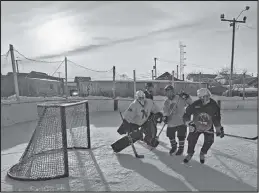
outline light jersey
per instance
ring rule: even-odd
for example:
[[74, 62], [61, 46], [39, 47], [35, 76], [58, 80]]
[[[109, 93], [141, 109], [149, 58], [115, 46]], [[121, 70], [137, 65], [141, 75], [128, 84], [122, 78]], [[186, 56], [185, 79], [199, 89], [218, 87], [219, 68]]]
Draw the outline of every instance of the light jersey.
[[130, 104], [129, 108], [125, 111], [124, 115], [124, 119], [130, 123], [132, 123], [136, 124], [140, 126], [144, 124], [147, 120], [151, 112], [154, 113], [156, 113], [160, 111], [157, 105], [150, 99], [145, 99], [144, 101], [144, 105], [140, 104], [137, 100], [135, 100]]
[[163, 109], [164, 113], [164, 116], [168, 116], [168, 127], [174, 127], [179, 126], [184, 124], [183, 117], [183, 116], [185, 112], [185, 108], [186, 106], [191, 104], [192, 103], [192, 99], [189, 97], [186, 99], [183, 98], [178, 95], [176, 95], [172, 100], [168, 99], [165, 100]]

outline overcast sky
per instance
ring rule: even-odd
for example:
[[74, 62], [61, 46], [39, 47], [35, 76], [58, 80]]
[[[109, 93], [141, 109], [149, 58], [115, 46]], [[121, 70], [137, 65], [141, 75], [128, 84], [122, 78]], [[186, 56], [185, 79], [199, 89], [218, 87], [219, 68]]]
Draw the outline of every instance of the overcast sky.
[[[242, 20], [243, 16], [247, 16], [247, 22], [237, 27], [236, 33], [234, 66], [238, 72], [245, 68], [251, 73], [257, 74], [257, 1], [233, 1], [229, 2], [219, 1], [198, 2], [176, 1], [115, 2], [50, 2], [27, 2], [23, 1], [19, 2], [12, 1], [8, 2], [1, 2], [1, 55], [5, 54], [9, 48], [9, 44], [13, 44], [14, 48], [26, 57], [47, 61], [62, 61], [66, 55], [69, 60], [88, 68], [103, 71], [110, 70], [114, 64], [118, 74], [126, 74], [131, 78], [134, 68], [139, 78], [151, 77], [151, 71], [154, 64], [154, 57], [160, 58], [157, 62], [158, 73], [175, 70], [180, 60], [179, 40], [185, 44], [186, 60], [185, 74], [196, 71], [201, 71], [205, 73], [215, 73], [223, 67], [230, 67], [231, 53], [232, 29], [227, 22], [220, 22], [220, 14], [224, 13], [227, 20], [236, 17], [247, 5], [251, 8], [242, 14], [238, 20]], [[41, 71], [51, 75], [59, 65], [59, 63], [28, 62], [24, 57], [15, 52], [15, 56], [24, 61], [19, 61], [19, 72]], [[94, 78], [105, 77], [105, 73], [97, 72], [93, 73], [68, 61], [68, 77], [81, 76], [90, 76]], [[1, 69], [3, 74], [11, 71], [10, 54], [7, 59], [1, 56]], [[64, 65], [58, 70], [64, 78]]]

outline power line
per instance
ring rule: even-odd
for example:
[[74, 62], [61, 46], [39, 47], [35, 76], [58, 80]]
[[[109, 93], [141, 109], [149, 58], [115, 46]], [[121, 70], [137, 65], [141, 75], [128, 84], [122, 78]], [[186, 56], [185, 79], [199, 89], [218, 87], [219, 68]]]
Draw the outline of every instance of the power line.
[[4, 57], [8, 57], [10, 51], [9, 50], [5, 53], [7, 54], [2, 54], [1, 57], [4, 56]]
[[95, 72], [110, 72], [110, 71], [114, 69], [112, 67], [110, 70], [104, 71], [95, 70], [85, 67], [70, 60], [66, 60], [68, 61], [75, 65], [85, 69], [88, 70]]
[[63, 60], [59, 65], [55, 71], [51, 76], [53, 76], [61, 66], [64, 62], [66, 60]]
[[18, 51], [19, 50], [14, 49], [15, 53], [16, 52], [23, 57], [28, 60], [31, 61], [45, 63], [59, 63], [63, 61], [45, 61], [32, 59], [25, 56]]
[[241, 25], [253, 30], [258, 30], [256, 28], [248, 26], [249, 25]]

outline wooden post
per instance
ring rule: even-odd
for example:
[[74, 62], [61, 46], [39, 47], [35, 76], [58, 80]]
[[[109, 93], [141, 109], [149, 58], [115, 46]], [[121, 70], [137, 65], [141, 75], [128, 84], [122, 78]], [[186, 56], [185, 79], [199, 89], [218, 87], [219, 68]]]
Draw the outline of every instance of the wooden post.
[[68, 91], [67, 78], [67, 57], [65, 57], [65, 88], [66, 98], [68, 98]]
[[113, 93], [114, 107], [114, 111], [117, 111], [118, 109], [118, 100], [116, 98], [116, 78], [115, 80], [116, 69], [114, 65], [113, 67], [113, 89], [112, 87]]
[[201, 71], [199, 74], [199, 87], [201, 88], [202, 87], [201, 84]]
[[179, 79], [179, 74], [178, 70], [180, 69], [178, 69], [179, 67], [177, 64], [177, 79]]
[[245, 100], [245, 73], [243, 73], [243, 100]]
[[172, 71], [172, 78], [171, 83], [173, 87], [175, 86], [174, 81], [174, 71]]
[[154, 73], [152, 69], [152, 81], [154, 78]]
[[16, 61], [17, 73], [19, 73], [18, 62], [18, 60], [14, 60]]
[[18, 82], [16, 70], [15, 58], [14, 56], [13, 45], [10, 44], [9, 46], [9, 50], [10, 52], [12, 65], [13, 73], [14, 81], [14, 85], [16, 97], [16, 98], [19, 102], [20, 97], [19, 96], [19, 91]]
[[184, 82], [184, 74], [182, 74], [182, 78]]
[[134, 69], [133, 71], [133, 77], [134, 83], [133, 81], [134, 93], [134, 97], [135, 99], [136, 91], [136, 73]]
[[116, 69], [114, 65], [113, 68], [113, 89], [112, 87], [113, 93], [113, 99], [117, 98], [116, 97], [116, 91], [115, 93], [116, 89], [115, 91], [116, 87], [115, 76], [116, 70], [115, 72]]

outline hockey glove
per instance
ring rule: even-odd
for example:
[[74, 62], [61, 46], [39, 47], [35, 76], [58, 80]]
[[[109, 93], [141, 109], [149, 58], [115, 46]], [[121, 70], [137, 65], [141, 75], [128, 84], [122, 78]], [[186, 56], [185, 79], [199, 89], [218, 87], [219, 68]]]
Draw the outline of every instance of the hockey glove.
[[163, 119], [163, 121], [166, 125], [168, 122], [168, 116], [164, 116]]
[[216, 127], [216, 136], [220, 137], [221, 138], [225, 137], [224, 136], [224, 128], [222, 127], [221, 126], [218, 130]]
[[155, 119], [157, 123], [161, 123], [163, 120], [163, 114], [160, 112], [159, 112], [155, 114]]
[[196, 126], [193, 122], [189, 122], [188, 124], [189, 128], [189, 132], [196, 132], [197, 131]]
[[184, 92], [182, 92], [178, 95], [181, 97], [184, 99], [190, 98], [189, 97], [189, 95]]

